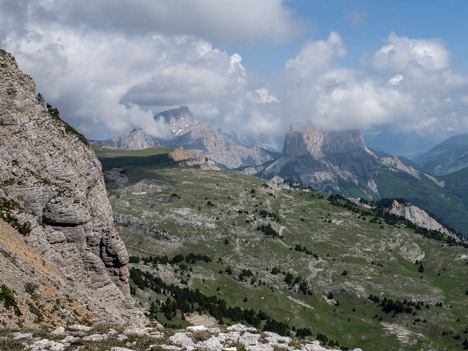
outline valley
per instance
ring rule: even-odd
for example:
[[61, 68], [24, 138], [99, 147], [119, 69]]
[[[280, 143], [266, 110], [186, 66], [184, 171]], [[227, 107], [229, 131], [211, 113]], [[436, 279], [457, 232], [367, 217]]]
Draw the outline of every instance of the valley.
[[[107, 178], [107, 185], [117, 227], [130, 253], [132, 277], [136, 279], [138, 270], [162, 279], [165, 283], [223, 299], [227, 306], [266, 313], [272, 320], [287, 324], [290, 333], [302, 328], [315, 337], [322, 335], [346, 348], [412, 350], [431, 349], [462, 349], [468, 323], [465, 308], [468, 285], [467, 265], [468, 255], [465, 248], [426, 238], [403, 224], [389, 225], [372, 210], [353, 205], [341, 198], [302, 188], [295, 189], [258, 178], [227, 171], [213, 171], [181, 167], [167, 162], [167, 151], [160, 149], [137, 151], [110, 150], [100, 146], [94, 147], [106, 173], [115, 167], [128, 182], [123, 186]], [[132, 290], [146, 309], [153, 307], [154, 318], [167, 325], [185, 326], [192, 312], [210, 313], [196, 304], [185, 312], [177, 308], [174, 314], [167, 313], [167, 296], [132, 281]], [[384, 298], [416, 305], [401, 314], [391, 307], [385, 311]], [[209, 256], [209, 262], [187, 258], [192, 254]], [[150, 257], [165, 257], [168, 263], [154, 264]], [[371, 302], [370, 295], [379, 297], [379, 302]], [[261, 320], [259, 326], [264, 328], [266, 321]]]

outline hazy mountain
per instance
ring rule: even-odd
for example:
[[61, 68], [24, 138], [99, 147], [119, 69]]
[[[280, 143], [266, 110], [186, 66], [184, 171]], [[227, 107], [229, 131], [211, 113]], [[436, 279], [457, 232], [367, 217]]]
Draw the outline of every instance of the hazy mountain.
[[267, 136], [265, 135], [253, 136], [245, 134], [240, 134], [234, 131], [232, 131], [224, 134], [228, 135], [231, 138], [237, 143], [242, 145], [254, 147], [257, 146], [262, 148], [268, 150], [278, 153], [280, 153], [284, 142], [284, 136], [277, 137]]
[[415, 176], [419, 176], [419, 171], [407, 165], [397, 157], [374, 152], [366, 147], [360, 130], [340, 131], [332, 131], [320, 130], [294, 124], [286, 135], [281, 156], [260, 171], [260, 175], [271, 178], [276, 174], [288, 180], [300, 182], [305, 185], [309, 185], [319, 190], [336, 192], [357, 197], [380, 198], [379, 190], [375, 181], [380, 169], [384, 167], [393, 171], [400, 171]]
[[311, 186], [315, 189], [331, 193], [343, 194], [348, 197], [370, 199], [393, 198], [406, 198], [414, 204], [435, 214], [451, 226], [464, 233], [468, 233], [468, 206], [461, 205], [460, 194], [468, 194], [468, 185], [462, 185], [455, 190], [454, 182], [452, 178], [445, 180], [425, 173], [413, 162], [402, 157], [393, 156], [366, 148], [361, 134], [359, 130], [343, 131], [327, 131], [293, 125], [286, 136], [282, 153], [280, 157], [254, 170], [246, 169], [246, 173], [253, 174], [270, 179], [277, 175], [288, 180]]
[[453, 136], [439, 144], [427, 152], [417, 156], [412, 159], [415, 163], [417, 163], [425, 172], [436, 175], [446, 175], [462, 169], [468, 166], [468, 134], [463, 134], [461, 135]]
[[213, 128], [208, 124], [204, 122], [194, 122], [192, 113], [185, 105], [181, 107], [159, 113], [154, 116], [155, 120], [163, 118], [169, 126], [171, 130], [171, 138], [167, 139], [156, 138], [150, 136], [141, 130], [133, 130], [130, 134], [102, 141], [97, 141], [97, 143], [105, 144], [112, 147], [130, 150], [137, 150], [152, 147], [168, 147], [194, 149], [199, 149], [204, 151], [207, 157], [222, 166], [229, 168], [237, 168], [243, 166], [253, 166], [258, 165], [273, 159], [269, 152], [257, 146], [247, 146], [237, 143], [231, 138], [225, 134]]

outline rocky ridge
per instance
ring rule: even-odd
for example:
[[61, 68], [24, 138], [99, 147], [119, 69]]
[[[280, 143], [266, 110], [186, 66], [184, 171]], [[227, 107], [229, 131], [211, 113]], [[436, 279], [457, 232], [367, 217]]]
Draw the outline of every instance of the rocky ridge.
[[456, 236], [440, 223], [433, 218], [425, 211], [413, 205], [409, 204], [404, 204], [400, 203], [396, 200], [394, 200], [391, 206], [387, 211], [388, 213], [397, 215], [405, 218], [414, 224], [420, 227], [425, 228], [429, 230], [435, 230], [455, 238], [458, 239]]
[[468, 136], [466, 133], [461, 135], [453, 136], [442, 142], [423, 154], [419, 155], [412, 159], [415, 162], [426, 172], [438, 176], [450, 174], [465, 168], [468, 166]]
[[[76, 305], [74, 310], [81, 310], [89, 323], [123, 325], [143, 325], [146, 320], [141, 313], [134, 308], [129, 289], [128, 255], [125, 246], [113, 226], [112, 211], [107, 196], [100, 164], [84, 137], [59, 118], [58, 111], [51, 111], [35, 98], [35, 85], [31, 77], [21, 72], [13, 56], [0, 50], [0, 196], [3, 219], [23, 235], [23, 249], [15, 249], [5, 241], [3, 245], [7, 265], [1, 268], [0, 282], [6, 286], [23, 275], [31, 279], [37, 291], [45, 294], [36, 294], [38, 301], [49, 300], [54, 294], [52, 290], [61, 290], [57, 296], [65, 296]], [[47, 279], [15, 270], [15, 258], [22, 257], [26, 259], [29, 252], [42, 258], [41, 264], [35, 268], [47, 275], [47, 269], [54, 273], [46, 285]], [[53, 309], [37, 311], [26, 302], [31, 313], [26, 313], [24, 307], [20, 316], [13, 317], [3, 323], [11, 326], [46, 321], [44, 315], [53, 313]], [[22, 286], [16, 285], [16, 293], [19, 298], [32, 287], [21, 281]], [[0, 310], [7, 315], [12, 311], [12, 306], [0, 305]], [[4, 237], [12, 237], [7, 232], [2, 232]], [[30, 320], [34, 314], [38, 319]], [[46, 289], [48, 283], [53, 289]]]
[[112, 147], [130, 150], [137, 150], [152, 147], [168, 147], [203, 150], [208, 158], [223, 166], [230, 168], [236, 168], [244, 166], [252, 166], [259, 165], [273, 158], [264, 150], [258, 147], [251, 147], [238, 144], [230, 137], [213, 128], [208, 124], [204, 122], [194, 122], [192, 113], [185, 105], [181, 107], [159, 113], [154, 116], [155, 120], [162, 119], [169, 125], [172, 134], [170, 139], [166, 139], [151, 137], [141, 130], [133, 130], [130, 134], [102, 141], [95, 141], [98, 143], [108, 145]]

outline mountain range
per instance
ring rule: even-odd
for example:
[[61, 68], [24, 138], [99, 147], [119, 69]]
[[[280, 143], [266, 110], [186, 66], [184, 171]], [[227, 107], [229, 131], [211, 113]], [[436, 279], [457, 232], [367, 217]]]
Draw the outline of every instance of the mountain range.
[[[166, 140], [151, 137], [141, 130], [135, 130], [127, 135], [99, 142], [117, 148], [135, 150], [150, 147], [180, 147], [204, 150], [207, 157], [224, 167], [239, 170], [244, 173], [270, 179], [277, 176], [329, 193], [342, 194], [347, 197], [374, 200], [385, 198], [406, 198], [412, 203], [434, 214], [456, 231], [468, 233], [468, 184], [462, 181], [464, 173], [463, 167], [467, 152], [468, 139], [466, 135], [451, 138], [426, 153], [411, 160], [406, 158], [387, 154], [366, 147], [362, 134], [359, 130], [332, 131], [315, 129], [311, 125], [293, 124], [285, 136], [281, 155], [256, 146], [241, 145], [237, 134], [231, 133], [232, 138], [202, 122], [194, 123], [193, 116], [186, 106], [156, 114], [155, 119], [163, 118], [171, 128], [172, 139]], [[255, 139], [250, 139], [251, 145], [255, 144]], [[276, 144], [270, 138], [271, 145]]]
[[421, 169], [430, 174], [441, 176], [456, 172], [467, 167], [468, 167], [468, 134], [463, 134], [461, 135], [453, 136], [439, 144], [427, 152], [417, 156], [411, 160], [421, 167]]
[[152, 147], [167, 147], [193, 149], [199, 149], [203, 150], [208, 158], [216, 162], [218, 166], [231, 169], [246, 166], [256, 166], [273, 159], [276, 154], [274, 152], [255, 146], [248, 146], [237, 143], [229, 136], [213, 128], [208, 124], [204, 122], [194, 122], [192, 113], [185, 105], [181, 107], [159, 113], [154, 116], [155, 120], [163, 119], [171, 129], [171, 136], [167, 139], [152, 137], [144, 132], [143, 130], [135, 129], [128, 134], [103, 141], [95, 141], [98, 143], [108, 145], [112, 147], [129, 150], [137, 150]]
[[458, 231], [468, 233], [468, 210], [466, 196], [468, 188], [464, 183], [459, 181], [465, 171], [463, 170], [444, 177], [437, 177], [423, 171], [418, 164], [405, 158], [385, 154], [366, 147], [360, 131], [328, 131], [294, 125], [286, 135], [281, 157], [256, 168], [247, 168], [245, 172], [270, 179], [277, 175], [285, 179], [307, 185], [321, 191], [343, 194], [348, 197], [375, 200], [383, 198], [405, 198], [414, 204], [431, 212]]

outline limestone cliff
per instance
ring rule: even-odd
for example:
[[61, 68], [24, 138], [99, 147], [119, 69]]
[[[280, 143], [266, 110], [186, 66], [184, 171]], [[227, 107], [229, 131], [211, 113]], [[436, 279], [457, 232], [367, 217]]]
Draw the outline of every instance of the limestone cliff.
[[195, 167], [199, 167], [203, 169], [218, 169], [214, 166], [214, 162], [205, 157], [203, 150], [191, 149], [175, 149], [169, 153], [169, 157], [176, 162], [181, 166]]
[[322, 191], [344, 194], [348, 196], [358, 196], [377, 199], [381, 197], [377, 182], [378, 176], [384, 169], [394, 173], [402, 172], [420, 180], [423, 175], [441, 187], [437, 179], [424, 174], [410, 165], [405, 164], [401, 159], [395, 156], [377, 154], [365, 146], [361, 132], [357, 130], [334, 131], [315, 129], [308, 125], [293, 125], [286, 135], [281, 156], [272, 162], [257, 170], [257, 174], [264, 177], [271, 178], [277, 175], [291, 181], [296, 181]]
[[[262, 170], [259, 174], [269, 178], [278, 175], [286, 179], [308, 185], [323, 191], [343, 192], [343, 184], [350, 184], [350, 186], [357, 186], [364, 181], [365, 184], [372, 180], [380, 166], [381, 162], [373, 152], [366, 148], [361, 134], [359, 130], [343, 131], [327, 131], [293, 125], [286, 135], [281, 156]], [[365, 186], [360, 189], [363, 194], [372, 198], [374, 190], [370, 187]]]
[[[21, 72], [13, 56], [0, 50], [0, 195], [3, 218], [24, 235], [24, 240], [29, 250], [43, 257], [44, 262], [51, 265], [56, 273], [56, 284], [64, 295], [68, 296], [89, 312], [90, 323], [139, 324], [144, 323], [144, 318], [133, 306], [129, 291], [128, 255], [124, 244], [113, 227], [112, 211], [106, 193], [100, 164], [84, 137], [67, 124], [55, 113], [51, 113], [35, 98], [35, 84], [30, 77]], [[0, 280], [5, 285], [4, 276], [0, 276]]]
[[408, 203], [400, 203], [396, 200], [394, 200], [391, 206], [386, 211], [391, 214], [394, 214], [398, 216], [402, 216], [414, 224], [420, 227], [425, 228], [429, 230], [434, 230], [450, 236], [458, 240], [456, 236], [440, 223], [433, 218], [425, 211], [415, 206]]

